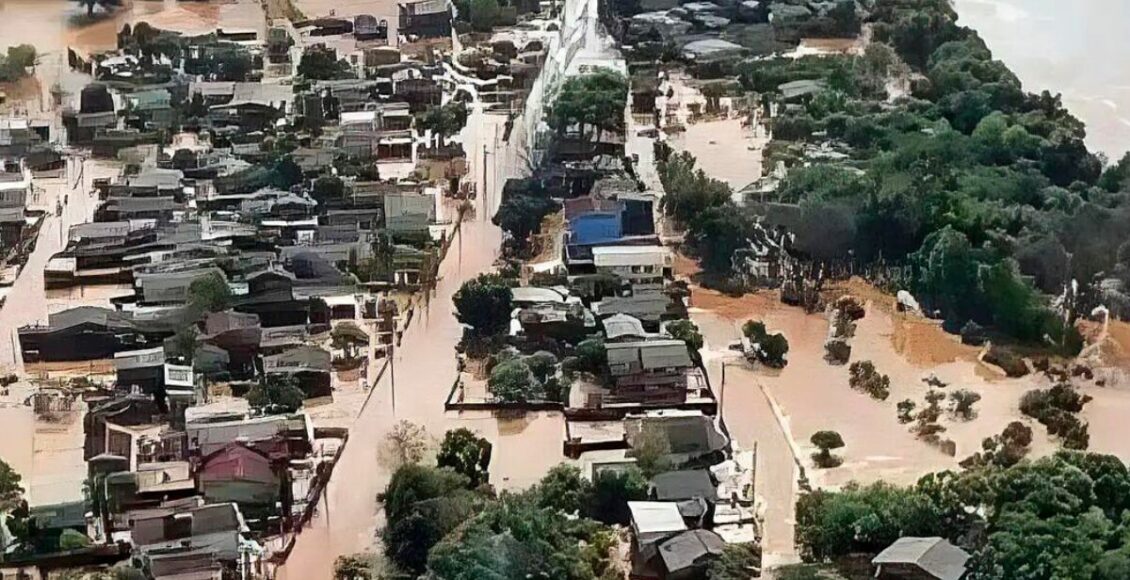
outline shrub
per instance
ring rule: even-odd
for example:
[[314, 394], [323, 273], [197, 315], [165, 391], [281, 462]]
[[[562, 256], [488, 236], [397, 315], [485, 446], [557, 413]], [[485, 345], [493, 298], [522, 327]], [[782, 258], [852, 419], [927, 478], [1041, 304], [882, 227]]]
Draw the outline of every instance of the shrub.
[[951, 411], [958, 417], [964, 420], [970, 420], [976, 416], [976, 412], [972, 406], [981, 399], [981, 394], [964, 389], [955, 391], [950, 394], [951, 406]]
[[915, 420], [912, 414], [916, 406], [915, 402], [909, 399], [904, 400], [899, 402], [896, 406], [898, 414], [898, 419], [900, 423], [905, 424]]
[[888, 376], [879, 374], [870, 360], [853, 362], [849, 368], [849, 384], [853, 389], [868, 393], [873, 399], [884, 400], [889, 397], [890, 381]]

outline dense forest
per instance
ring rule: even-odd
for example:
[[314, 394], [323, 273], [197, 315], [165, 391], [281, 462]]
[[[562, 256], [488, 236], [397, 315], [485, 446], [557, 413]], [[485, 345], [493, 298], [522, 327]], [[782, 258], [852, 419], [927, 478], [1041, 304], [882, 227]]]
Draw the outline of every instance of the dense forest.
[[[1130, 157], [1104, 169], [1104, 159], [1085, 148], [1085, 126], [1064, 108], [1058, 95], [1025, 93], [1015, 75], [993, 56], [976, 32], [960, 25], [947, 0], [876, 0], [866, 5], [873, 41], [860, 56], [749, 59], [734, 66], [742, 90], [778, 102], [778, 114], [770, 120], [774, 140], [766, 151], [767, 168], [782, 163], [788, 171], [768, 201], [799, 205], [799, 218], [790, 224], [794, 253], [811, 261], [890, 265], [906, 273], [894, 283], [913, 292], [928, 312], [938, 312], [955, 331], [971, 320], [1023, 341], [1076, 352], [1082, 343], [1072, 325], [1076, 313], [1110, 298], [1099, 294], [1099, 284], [1116, 291], [1130, 280]], [[693, 157], [661, 155], [660, 172], [667, 190], [666, 212], [686, 225], [691, 248], [699, 253], [707, 270], [729, 271], [729, 254], [755, 230], [754, 208], [735, 212], [725, 185], [695, 171]], [[799, 80], [820, 80], [822, 89], [799, 102], [784, 103], [777, 93], [779, 84]], [[833, 161], [805, 159], [804, 144], [826, 146], [845, 154]], [[1068, 294], [1058, 310], [1051, 307], [1054, 297], [1064, 296], [1074, 279], [1080, 286], [1078, 295]]]

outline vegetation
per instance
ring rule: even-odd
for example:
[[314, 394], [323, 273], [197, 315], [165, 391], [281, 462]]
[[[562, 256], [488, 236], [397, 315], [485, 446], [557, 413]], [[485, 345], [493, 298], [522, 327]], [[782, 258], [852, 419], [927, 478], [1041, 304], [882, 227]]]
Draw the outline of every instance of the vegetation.
[[388, 559], [407, 575], [457, 579], [500, 578], [554, 578], [590, 580], [613, 577], [609, 555], [615, 542], [612, 532], [584, 515], [605, 508], [596, 498], [604, 497], [617, 503], [615, 509], [599, 513], [626, 513], [626, 501], [644, 496], [646, 485], [636, 471], [630, 487], [624, 485], [601, 497], [594, 486], [585, 481], [576, 467], [562, 465], [551, 470], [541, 482], [521, 494], [505, 493], [497, 497], [486, 487], [473, 488], [469, 479], [446, 468], [406, 465], [396, 471], [382, 496], [388, 523], [383, 535]]
[[32, 45], [22, 44], [21, 45], [9, 46], [6, 55], [0, 55], [0, 82], [11, 82], [16, 81], [28, 75], [27, 69], [36, 65], [37, 55], [36, 50]]
[[761, 548], [756, 544], [727, 544], [724, 548], [720, 557], [710, 562], [707, 567], [706, 579], [711, 580], [747, 580], [751, 578], [760, 576], [761, 564]]
[[972, 420], [976, 415], [973, 405], [981, 399], [981, 394], [968, 390], [962, 389], [950, 393], [949, 397], [952, 405], [951, 410], [955, 416], [963, 420]]
[[204, 312], [220, 312], [230, 308], [233, 298], [232, 292], [226, 280], [218, 273], [214, 272], [207, 275], [196, 278], [190, 284], [188, 288], [188, 304], [196, 310]]
[[336, 80], [354, 78], [353, 72], [347, 61], [337, 59], [336, 51], [323, 45], [316, 45], [307, 47], [300, 60], [297, 71], [299, 75], [308, 80]]
[[345, 555], [337, 557], [334, 564], [333, 580], [372, 580], [375, 574], [372, 563], [370, 562], [371, 558], [367, 558], [363, 555]]
[[407, 464], [413, 464], [422, 461], [429, 447], [429, 438], [425, 428], [407, 420], [401, 420], [394, 425], [392, 429], [385, 437], [385, 447], [390, 457], [396, 466]]
[[500, 334], [509, 329], [512, 306], [511, 282], [499, 275], [486, 273], [466, 282], [453, 297], [457, 318], [464, 324], [470, 325], [477, 336], [484, 337]]
[[560, 135], [573, 128], [578, 130], [582, 141], [588, 140], [590, 135], [589, 130], [594, 129], [597, 136], [606, 131], [619, 133], [624, 127], [624, 114], [628, 92], [628, 81], [623, 75], [605, 68], [600, 68], [594, 71], [568, 78], [562, 86], [548, 113], [548, 122]]
[[841, 492], [813, 492], [802, 497], [797, 506], [797, 538], [806, 560], [817, 561], [853, 553], [876, 553], [901, 536], [943, 536], [971, 551], [970, 578], [1011, 578], [1047, 579], [1058, 578], [1103, 579], [1125, 577], [1126, 553], [1130, 553], [1124, 516], [1130, 508], [1130, 496], [1121, 491], [1130, 486], [1130, 470], [1114, 456], [1064, 450], [1050, 457], [1016, 463], [1010, 467], [992, 467], [928, 475], [909, 488], [880, 483], [867, 486], [850, 485]]
[[879, 400], [885, 400], [890, 395], [890, 378], [886, 375], [881, 375], [870, 360], [853, 362], [849, 367], [849, 384], [852, 389], [862, 391]]
[[1030, 427], [1018, 421], [1013, 421], [998, 435], [984, 439], [982, 443], [982, 451], [978, 452], [961, 462], [961, 467], [970, 468], [993, 466], [1007, 468], [1017, 464], [1028, 454], [1033, 435]]
[[673, 468], [670, 456], [671, 452], [670, 442], [666, 434], [663, 430], [645, 424], [640, 432], [630, 441], [631, 449], [628, 453], [628, 457], [634, 457], [637, 465], [645, 477], [651, 478], [660, 473], [666, 472]]
[[422, 130], [430, 130], [439, 136], [441, 147], [444, 140], [460, 132], [466, 124], [469, 114], [465, 103], [458, 101], [452, 101], [441, 106], [430, 108], [418, 118], [417, 126]]
[[1090, 400], [1090, 396], [1080, 394], [1068, 383], [1059, 383], [1048, 389], [1038, 389], [1027, 392], [1021, 399], [1020, 409], [1023, 414], [1034, 418], [1046, 427], [1049, 435], [1057, 436], [1061, 439], [1063, 446], [1069, 449], [1086, 449], [1089, 444], [1088, 424], [1081, 422], [1077, 415]]
[[488, 388], [492, 396], [497, 400], [504, 403], [523, 403], [533, 401], [545, 400], [546, 392], [543, 383], [535, 377], [532, 370], [525, 360], [516, 358], [500, 362], [492, 369], [488, 381]]
[[[1016, 76], [993, 56], [975, 32], [957, 24], [954, 9], [945, 1], [878, 0], [867, 5], [874, 41], [860, 56], [750, 59], [736, 65], [741, 86], [773, 100], [780, 84], [803, 79], [823, 81], [824, 89], [773, 118], [774, 141], [769, 166], [779, 159], [791, 165], [781, 185], [765, 201], [797, 204], [800, 210], [790, 224], [792, 254], [814, 262], [853, 262], [885, 273], [889, 265], [902, 266], [892, 284], [911, 290], [927, 312], [946, 319], [948, 328], [959, 328], [970, 320], [1022, 342], [1071, 355], [1082, 347], [1074, 316], [1099, 304], [1098, 282], [1111, 276], [1130, 282], [1130, 267], [1119, 262], [1119, 250], [1130, 232], [1130, 157], [1104, 171], [1099, 158], [1084, 147], [1084, 125], [1065, 110], [1058, 95], [1024, 93]], [[759, 235], [752, 216], [728, 202], [725, 187], [694, 171], [691, 157], [657, 151], [666, 212], [688, 227], [687, 245], [701, 260], [706, 273], [730, 276], [732, 251]], [[805, 160], [788, 153], [790, 142], [827, 143], [847, 154], [843, 161]], [[1072, 279], [1083, 285], [1079, 302], [1056, 313], [1046, 296], [1060, 294]], [[908, 96], [888, 102], [891, 81], [906, 81]], [[846, 10], [827, 31], [855, 29]]]
[[841, 436], [837, 431], [825, 431], [815, 432], [810, 439], [811, 443], [820, 450], [813, 454], [812, 458], [815, 464], [821, 468], [827, 468], [838, 467], [842, 462], [842, 458], [832, 455], [831, 451], [846, 446]]
[[789, 349], [788, 341], [782, 333], [769, 334], [763, 322], [750, 320], [743, 324], [742, 333], [749, 341], [756, 357], [761, 363], [774, 368], [783, 368], [787, 363], [786, 356]]
[[295, 378], [289, 375], [277, 374], [269, 374], [251, 387], [246, 396], [250, 406], [253, 410], [261, 414], [279, 414], [294, 413], [302, 406], [305, 396], [303, 392], [299, 387]]
[[460, 428], [447, 431], [441, 444], [436, 460], [439, 467], [449, 469], [467, 478], [469, 486], [473, 488], [486, 483], [490, 477], [488, 472], [491, 458], [492, 446], [490, 442], [465, 428]]
[[673, 339], [682, 340], [686, 343], [689, 350], [692, 355], [697, 358], [701, 349], [704, 345], [704, 341], [703, 337], [695, 323], [688, 319], [682, 319], [669, 322], [666, 326], [666, 331]]

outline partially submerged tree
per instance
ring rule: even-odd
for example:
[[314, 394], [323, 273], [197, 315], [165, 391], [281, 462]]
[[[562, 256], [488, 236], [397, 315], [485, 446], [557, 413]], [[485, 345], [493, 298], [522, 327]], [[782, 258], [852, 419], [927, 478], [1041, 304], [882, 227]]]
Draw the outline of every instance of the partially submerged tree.
[[429, 438], [425, 428], [407, 420], [401, 420], [393, 426], [392, 430], [385, 436], [385, 445], [390, 458], [397, 466], [418, 463], [423, 460], [429, 446]]
[[551, 107], [548, 117], [549, 125], [561, 134], [573, 127], [578, 128], [582, 142], [590, 138], [589, 129], [595, 129], [598, 135], [604, 131], [617, 132], [623, 130], [628, 89], [627, 79], [617, 72], [602, 67], [592, 72], [571, 77], [565, 81]]
[[469, 114], [465, 103], [458, 101], [451, 101], [443, 105], [430, 107], [426, 112], [419, 116], [417, 124], [418, 128], [431, 131], [439, 137], [439, 146], [443, 146], [446, 139], [457, 134], [465, 127]]
[[470, 325], [476, 334], [482, 337], [497, 335], [509, 329], [512, 304], [511, 283], [499, 275], [486, 273], [464, 283], [453, 297], [457, 317], [461, 323]]
[[497, 400], [504, 403], [522, 403], [541, 400], [545, 400], [545, 389], [543, 384], [535, 377], [528, 364], [523, 359], [512, 359], [498, 363], [491, 371], [488, 381], [488, 389], [493, 397]]
[[188, 288], [188, 302], [190, 306], [204, 312], [219, 312], [230, 308], [233, 298], [232, 291], [225, 278], [217, 272], [212, 272], [206, 275], [198, 277], [191, 282]]
[[489, 441], [465, 428], [459, 428], [446, 432], [436, 458], [438, 466], [449, 468], [467, 478], [471, 487], [477, 487], [487, 482], [489, 478], [489, 467], [491, 459], [492, 445]]
[[836, 456], [831, 453], [832, 450], [842, 448], [845, 444], [839, 432], [824, 430], [813, 434], [810, 439], [811, 443], [820, 450], [812, 455], [812, 459], [817, 466], [823, 468], [830, 468], [839, 466], [842, 462], [842, 458]]

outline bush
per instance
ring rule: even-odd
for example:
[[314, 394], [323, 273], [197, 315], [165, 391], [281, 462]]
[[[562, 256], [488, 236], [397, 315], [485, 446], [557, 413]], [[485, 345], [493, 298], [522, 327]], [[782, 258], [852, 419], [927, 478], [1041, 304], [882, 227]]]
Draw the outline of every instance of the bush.
[[296, 412], [302, 405], [306, 394], [299, 388], [295, 378], [288, 375], [271, 374], [255, 384], [247, 393], [246, 398], [251, 408], [263, 414], [283, 414]]
[[1091, 399], [1088, 395], [1080, 395], [1069, 383], [1059, 383], [1048, 389], [1031, 390], [1022, 397], [1020, 405], [1021, 412], [1035, 419], [1045, 426], [1049, 435], [1058, 436], [1065, 447], [1071, 449], [1085, 449], [1089, 443], [1088, 426], [1080, 421], [1076, 416]]
[[850, 359], [852, 348], [844, 339], [831, 339], [826, 342], [824, 346], [825, 350], [824, 360], [832, 365], [842, 365], [847, 363]]
[[488, 389], [497, 401], [508, 403], [520, 403], [544, 399], [544, 390], [542, 384], [537, 381], [527, 363], [522, 360], [514, 359], [501, 362], [492, 369], [488, 382]]
[[889, 376], [879, 374], [870, 360], [853, 362], [849, 368], [849, 384], [853, 389], [865, 392], [877, 400], [884, 400], [889, 397], [890, 383]]
[[955, 391], [950, 394], [951, 406], [951, 411], [958, 417], [964, 420], [972, 420], [976, 415], [973, 405], [981, 399], [981, 394], [971, 391], [962, 389]]
[[457, 317], [461, 323], [470, 325], [478, 336], [491, 336], [503, 333], [509, 329], [512, 305], [511, 283], [499, 274], [480, 274], [474, 279], [464, 282], [460, 289], [453, 297]]
[[896, 406], [898, 414], [898, 419], [899, 423], [905, 424], [915, 420], [912, 414], [916, 406], [915, 402], [909, 399], [902, 400]]
[[666, 328], [668, 334], [673, 338], [679, 340], [683, 340], [692, 354], [697, 356], [699, 351], [704, 345], [704, 340], [696, 324], [690, 320], [683, 319], [667, 323]]

